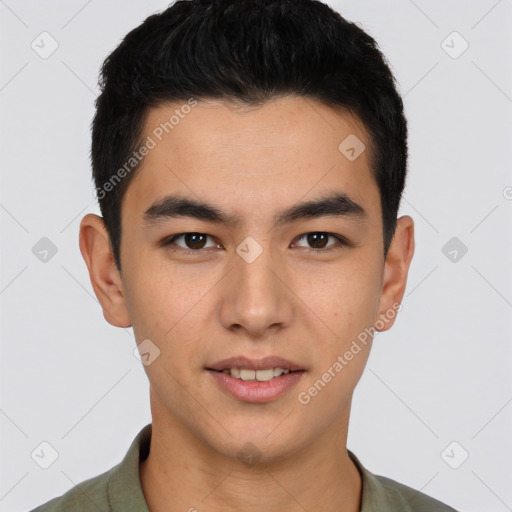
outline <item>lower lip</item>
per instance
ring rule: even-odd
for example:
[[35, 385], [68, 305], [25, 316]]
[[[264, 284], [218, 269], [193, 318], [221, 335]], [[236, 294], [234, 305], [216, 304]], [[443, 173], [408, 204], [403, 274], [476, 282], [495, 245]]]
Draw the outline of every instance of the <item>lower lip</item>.
[[246, 381], [232, 377], [228, 374], [211, 370], [207, 370], [221, 387], [225, 391], [240, 401], [255, 403], [259, 403], [271, 401], [276, 399], [295, 386], [302, 376], [304, 371], [296, 371], [262, 382], [254, 380]]

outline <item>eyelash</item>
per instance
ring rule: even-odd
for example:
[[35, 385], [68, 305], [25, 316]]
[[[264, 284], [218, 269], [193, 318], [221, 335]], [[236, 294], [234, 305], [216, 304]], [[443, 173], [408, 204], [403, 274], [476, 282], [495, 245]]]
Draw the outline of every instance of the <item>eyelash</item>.
[[[351, 246], [348, 240], [341, 236], [333, 233], [320, 231], [311, 231], [298, 236], [295, 240], [299, 241], [310, 234], [318, 233], [327, 235], [333, 238], [338, 242], [324, 248], [317, 249], [313, 248], [301, 247], [301, 248], [313, 253], [325, 253], [334, 250], [338, 250], [346, 246]], [[197, 255], [205, 250], [204, 248], [198, 249], [187, 249], [177, 246], [172, 247], [172, 246], [176, 240], [183, 237], [188, 234], [194, 234], [206, 236], [212, 238], [212, 236], [204, 233], [194, 232], [187, 232], [183, 233], [180, 233], [167, 238], [163, 241], [162, 245], [174, 252], [180, 252], [184, 254], [193, 254]], [[211, 247], [205, 249], [211, 249]]]

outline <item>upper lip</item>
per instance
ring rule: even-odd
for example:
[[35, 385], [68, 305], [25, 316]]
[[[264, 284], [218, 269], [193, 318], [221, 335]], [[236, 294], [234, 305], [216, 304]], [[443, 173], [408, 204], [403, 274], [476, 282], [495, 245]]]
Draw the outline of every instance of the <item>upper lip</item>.
[[240, 356], [222, 360], [214, 364], [208, 366], [207, 369], [219, 371], [226, 369], [236, 368], [243, 369], [262, 370], [272, 368], [279, 368], [292, 371], [303, 370], [304, 368], [297, 364], [277, 356], [270, 356], [259, 359], [250, 359], [244, 356]]

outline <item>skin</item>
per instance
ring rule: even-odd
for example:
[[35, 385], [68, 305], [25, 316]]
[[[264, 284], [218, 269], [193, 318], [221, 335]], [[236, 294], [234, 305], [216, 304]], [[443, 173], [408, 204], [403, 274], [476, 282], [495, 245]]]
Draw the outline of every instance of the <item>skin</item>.
[[[350, 346], [355, 337], [402, 301], [414, 248], [414, 222], [409, 216], [401, 217], [385, 261], [383, 255], [382, 224], [379, 190], [369, 168], [371, 143], [360, 122], [345, 111], [333, 109], [314, 100], [288, 96], [271, 101], [258, 108], [239, 108], [221, 101], [201, 100], [146, 157], [122, 200], [121, 273], [116, 267], [101, 217], [86, 214], [80, 227], [80, 247], [107, 322], [120, 327], [133, 326], [137, 344], [148, 338], [160, 349], [160, 355], [145, 369], [149, 378], [153, 429], [150, 456], [140, 466], [141, 485], [151, 511], [262, 511], [272, 512], [313, 510], [355, 512], [360, 509], [361, 477], [347, 454], [346, 443], [352, 394], [368, 359], [371, 341], [305, 406], [298, 401], [298, 392], [307, 391]], [[299, 364], [306, 370], [297, 386], [274, 401], [261, 404], [242, 402], [223, 392], [205, 368], [218, 361], [239, 354], [255, 359], [275, 354]], [[366, 219], [331, 215], [273, 226], [273, 216], [283, 209], [334, 191], [344, 192], [367, 211]], [[144, 212], [156, 201], [174, 193], [213, 204], [239, 219], [230, 226], [184, 217], [145, 223]], [[150, 110], [145, 125], [143, 139], [183, 104], [176, 101]], [[192, 232], [210, 235], [201, 250], [188, 255], [183, 237], [168, 247], [159, 243], [173, 235]], [[365, 143], [366, 149], [355, 161], [349, 161], [337, 147], [351, 133]], [[318, 249], [301, 236], [311, 232], [335, 233], [346, 238], [351, 245], [337, 245], [333, 238]], [[248, 264], [235, 250], [249, 235], [263, 248], [260, 257]], [[260, 457], [257, 464], [245, 464], [238, 452], [250, 442]], [[389, 330], [395, 320], [390, 318], [379, 331]]]

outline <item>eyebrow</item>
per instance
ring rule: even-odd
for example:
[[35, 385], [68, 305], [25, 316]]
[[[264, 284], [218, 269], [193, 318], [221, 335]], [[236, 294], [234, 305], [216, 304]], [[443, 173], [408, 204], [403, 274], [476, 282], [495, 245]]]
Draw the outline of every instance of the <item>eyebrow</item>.
[[[178, 195], [169, 195], [151, 205], [145, 212], [143, 218], [145, 224], [154, 224], [175, 218], [189, 217], [208, 222], [233, 226], [240, 223], [240, 219], [236, 216], [225, 212], [217, 206], [210, 203], [194, 200]], [[299, 203], [279, 212], [273, 217], [274, 227], [301, 220], [321, 218], [327, 216], [344, 217], [360, 221], [368, 219], [368, 214], [364, 208], [343, 192], [335, 192], [319, 198]]]

